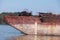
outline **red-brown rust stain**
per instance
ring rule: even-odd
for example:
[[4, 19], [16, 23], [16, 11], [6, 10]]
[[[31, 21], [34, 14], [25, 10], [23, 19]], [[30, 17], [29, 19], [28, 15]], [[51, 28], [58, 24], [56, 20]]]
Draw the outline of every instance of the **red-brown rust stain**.
[[[43, 21], [42, 23], [39, 16], [8, 16], [10, 15], [4, 17], [5, 22], [7, 22], [9, 24], [34, 24], [36, 22], [41, 25], [51, 25], [53, 28], [53, 25], [60, 25], [60, 15], [55, 15], [45, 16], [48, 17], [52, 20], [48, 21], [47, 17], [45, 21], [44, 19], [44, 23]], [[47, 21], [46, 22], [46, 20], [47, 20]]]
[[8, 23], [16, 24], [20, 23], [18, 24], [34, 24], [36, 22], [40, 23], [39, 17], [35, 17], [29, 16], [30, 17], [24, 16], [6, 16], [4, 17], [5, 19], [4, 20]]

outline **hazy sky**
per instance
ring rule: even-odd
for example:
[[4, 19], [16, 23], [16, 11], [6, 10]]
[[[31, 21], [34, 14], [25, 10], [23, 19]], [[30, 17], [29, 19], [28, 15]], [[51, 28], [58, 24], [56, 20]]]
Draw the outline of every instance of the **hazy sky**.
[[0, 0], [0, 12], [12, 12], [21, 11], [25, 9], [29, 9], [28, 10], [33, 12], [35, 14], [37, 14], [35, 13], [40, 11], [41, 12], [47, 12], [60, 13], [60, 0]]

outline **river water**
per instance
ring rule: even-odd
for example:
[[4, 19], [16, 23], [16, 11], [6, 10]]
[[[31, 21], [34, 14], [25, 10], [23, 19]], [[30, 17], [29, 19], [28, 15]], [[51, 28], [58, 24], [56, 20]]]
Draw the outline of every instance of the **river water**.
[[23, 35], [23, 33], [10, 26], [8, 25], [0, 25], [0, 40], [5, 40], [7, 38], [11, 38], [9, 37], [16, 36]]

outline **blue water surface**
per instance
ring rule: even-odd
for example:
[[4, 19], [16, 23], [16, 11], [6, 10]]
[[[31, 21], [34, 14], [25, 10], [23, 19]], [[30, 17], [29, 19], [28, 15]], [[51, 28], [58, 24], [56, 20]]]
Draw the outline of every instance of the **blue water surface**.
[[7, 40], [5, 39], [13, 36], [16, 36], [23, 35], [23, 33], [17, 30], [9, 25], [0, 25], [0, 40]]

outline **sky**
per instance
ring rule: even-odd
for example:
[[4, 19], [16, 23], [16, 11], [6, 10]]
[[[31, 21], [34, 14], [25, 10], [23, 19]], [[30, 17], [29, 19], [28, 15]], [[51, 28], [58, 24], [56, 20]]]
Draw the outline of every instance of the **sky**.
[[19, 10], [19, 12], [27, 9], [33, 13], [33, 14], [37, 14], [39, 12], [51, 12], [56, 14], [60, 14], [60, 0], [0, 0], [0, 12], [18, 12]]

